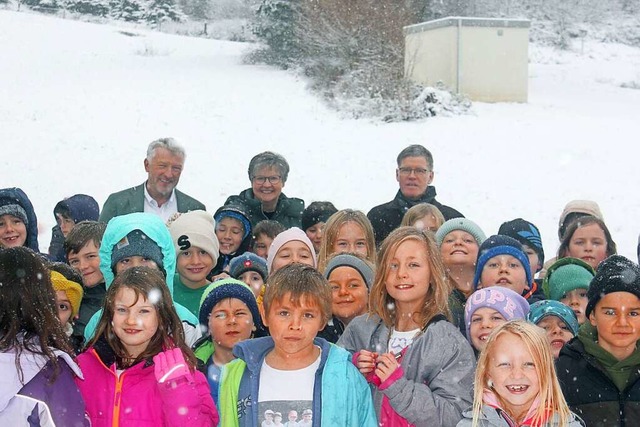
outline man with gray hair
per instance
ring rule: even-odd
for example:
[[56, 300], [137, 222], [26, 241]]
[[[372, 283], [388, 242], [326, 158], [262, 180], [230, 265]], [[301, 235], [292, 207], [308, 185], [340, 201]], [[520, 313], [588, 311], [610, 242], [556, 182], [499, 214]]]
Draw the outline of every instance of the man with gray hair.
[[174, 138], [161, 138], [150, 143], [147, 150], [147, 156], [144, 161], [144, 166], [149, 178], [146, 182], [135, 187], [129, 188], [110, 195], [104, 204], [99, 220], [106, 223], [113, 217], [136, 212], [146, 212], [158, 215], [165, 222], [176, 212], [182, 213], [194, 210], [206, 210], [205, 205], [193, 198], [175, 189], [179, 181], [183, 168], [186, 155], [184, 148], [177, 143]]
[[401, 187], [392, 201], [376, 206], [370, 210], [367, 216], [371, 222], [375, 233], [376, 245], [380, 245], [387, 235], [401, 224], [404, 214], [413, 206], [420, 203], [428, 203], [437, 207], [441, 212], [446, 220], [464, 216], [455, 209], [435, 201], [436, 193], [435, 187], [430, 185], [434, 178], [433, 165], [433, 157], [430, 151], [421, 145], [415, 144], [407, 147], [400, 152], [397, 159], [396, 179]]
[[273, 152], [267, 151], [258, 154], [251, 159], [248, 169], [248, 175], [252, 186], [236, 196], [231, 196], [226, 200], [225, 205], [234, 205], [242, 207], [249, 217], [253, 229], [261, 220], [275, 220], [287, 228], [296, 227], [301, 227], [301, 219], [305, 206], [304, 200], [286, 196], [282, 191], [288, 177], [289, 169], [289, 164], [283, 156]]

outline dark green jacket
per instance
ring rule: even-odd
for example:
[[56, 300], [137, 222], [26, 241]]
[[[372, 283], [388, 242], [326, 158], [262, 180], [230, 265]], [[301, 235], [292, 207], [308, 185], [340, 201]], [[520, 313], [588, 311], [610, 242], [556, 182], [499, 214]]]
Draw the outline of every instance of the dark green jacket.
[[[106, 223], [113, 217], [137, 212], [144, 212], [144, 186], [146, 182], [138, 186], [133, 187], [111, 194], [105, 202], [100, 215], [99, 220]], [[183, 193], [176, 189], [175, 192], [178, 212], [183, 213], [194, 210], [206, 210], [205, 205], [193, 198]]]
[[297, 198], [289, 198], [283, 193], [280, 194], [276, 207], [276, 209], [271, 218], [267, 217], [263, 211], [261, 201], [256, 198], [251, 188], [245, 190], [238, 195], [228, 197], [224, 205], [233, 205], [240, 206], [247, 213], [253, 229], [259, 221], [271, 219], [278, 222], [288, 229], [292, 227], [301, 227], [301, 217], [305, 207], [304, 200]]

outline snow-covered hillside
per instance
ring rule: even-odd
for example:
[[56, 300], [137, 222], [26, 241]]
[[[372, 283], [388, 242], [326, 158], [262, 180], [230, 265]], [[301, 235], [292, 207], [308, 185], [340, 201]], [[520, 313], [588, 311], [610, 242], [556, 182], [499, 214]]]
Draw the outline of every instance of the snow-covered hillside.
[[586, 43], [583, 52], [560, 52], [531, 45], [529, 104], [475, 104], [470, 115], [436, 118], [419, 122], [386, 124], [362, 120], [343, 120], [306, 89], [305, 82], [289, 73], [262, 66], [242, 65], [242, 55], [251, 45], [183, 37], [116, 26], [91, 24], [25, 13], [0, 10], [0, 187], [19, 186], [31, 197], [41, 224], [40, 248], [47, 249], [55, 202], [77, 193], [92, 194], [101, 204], [111, 192], [140, 183], [146, 178], [142, 164], [148, 142], [159, 137], [174, 136], [185, 145], [189, 154], [179, 188], [205, 202], [212, 212], [229, 196], [249, 186], [246, 170], [250, 157], [267, 149], [283, 153], [293, 167], [284, 192], [310, 201], [331, 200], [340, 208], [350, 207], [365, 210], [391, 199], [398, 188], [394, 178], [395, 156], [406, 144], [421, 143], [435, 154], [436, 185], [440, 201], [455, 207], [482, 226], [487, 234], [494, 234], [502, 221], [521, 216], [540, 226], [548, 257], [557, 249], [557, 219], [567, 200], [584, 198], [598, 201], [622, 254], [634, 257], [640, 225], [639, 168], [640, 90], [620, 87], [627, 82], [640, 82], [640, 49], [619, 45]]

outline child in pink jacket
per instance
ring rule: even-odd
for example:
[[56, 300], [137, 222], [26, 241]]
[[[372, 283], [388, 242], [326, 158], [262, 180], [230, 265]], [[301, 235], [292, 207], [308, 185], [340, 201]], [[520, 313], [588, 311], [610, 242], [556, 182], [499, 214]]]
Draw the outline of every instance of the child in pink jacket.
[[146, 267], [133, 267], [117, 276], [106, 294], [102, 317], [99, 322], [94, 339], [89, 344], [89, 348], [77, 358], [85, 379], [76, 381], [86, 403], [87, 413], [94, 427], [109, 426], [186, 426], [193, 427], [217, 425], [219, 418], [205, 376], [195, 369], [195, 357], [185, 343], [181, 322], [176, 313], [165, 281], [160, 272]]

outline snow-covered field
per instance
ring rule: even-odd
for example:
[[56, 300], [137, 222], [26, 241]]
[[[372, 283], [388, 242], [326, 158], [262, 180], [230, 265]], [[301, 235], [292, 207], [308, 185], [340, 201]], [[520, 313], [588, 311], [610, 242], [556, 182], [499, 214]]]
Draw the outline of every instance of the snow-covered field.
[[564, 205], [571, 199], [587, 198], [598, 202], [622, 254], [634, 258], [640, 226], [640, 146], [640, 90], [619, 87], [622, 83], [640, 82], [640, 49], [621, 45], [588, 43], [568, 53], [531, 45], [529, 104], [474, 104], [471, 115], [436, 118], [414, 123], [388, 123], [343, 119], [307, 90], [305, 82], [290, 73], [263, 66], [242, 65], [242, 55], [252, 45], [176, 36], [117, 26], [92, 24], [0, 9], [0, 187], [19, 186], [32, 198], [41, 226], [40, 249], [47, 250], [56, 202], [77, 192], [93, 195], [101, 205], [110, 193], [144, 181], [143, 163], [147, 144], [158, 137], [173, 136], [182, 142], [189, 153], [179, 188], [204, 202], [212, 213], [229, 196], [249, 186], [246, 170], [251, 156], [266, 149], [282, 153], [290, 162], [292, 170], [284, 192], [307, 200], [332, 200], [337, 207], [366, 210], [393, 197], [398, 187], [394, 175], [396, 153], [409, 144], [422, 143], [434, 153], [438, 199], [478, 222], [487, 234], [494, 234], [503, 221], [521, 216], [540, 226], [548, 258], [557, 249], [557, 220]]

